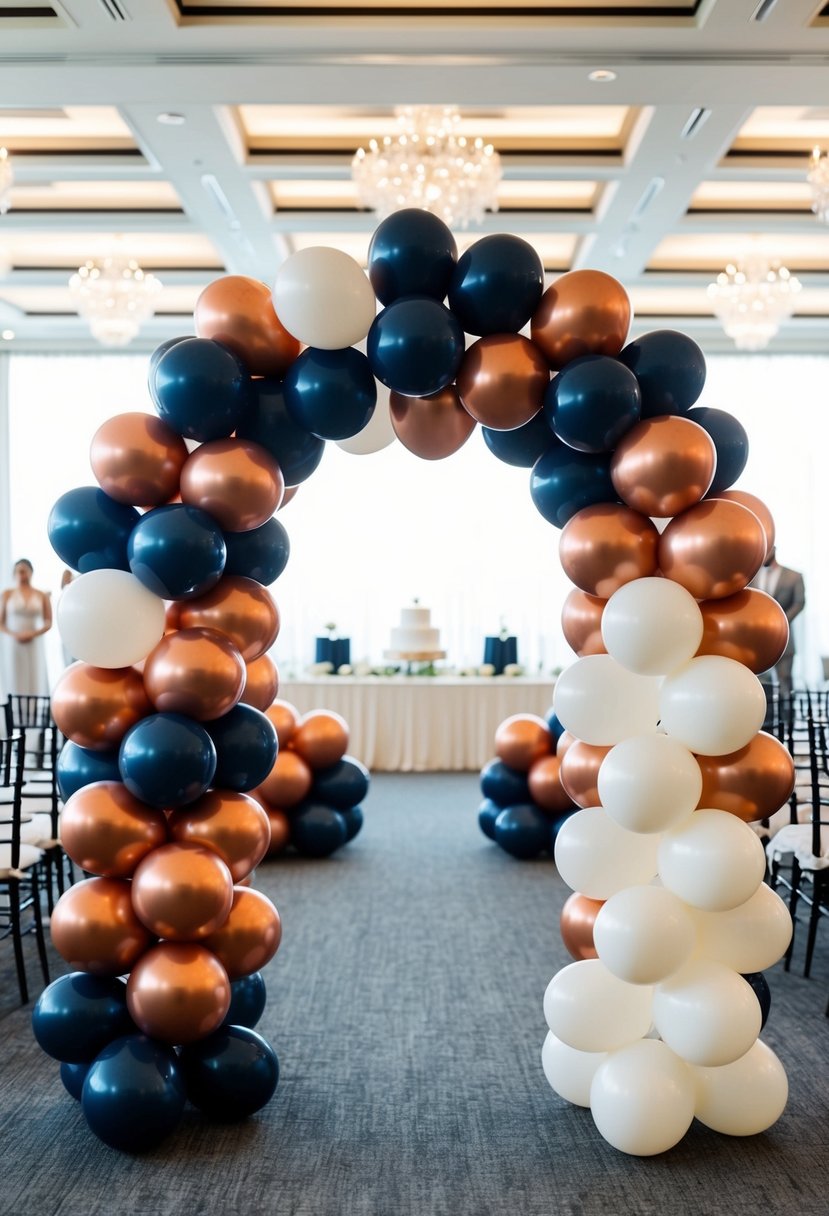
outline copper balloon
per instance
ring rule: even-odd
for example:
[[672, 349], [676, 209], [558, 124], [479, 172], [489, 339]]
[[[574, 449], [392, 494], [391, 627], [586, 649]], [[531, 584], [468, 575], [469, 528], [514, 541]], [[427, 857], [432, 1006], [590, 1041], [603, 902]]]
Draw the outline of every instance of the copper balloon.
[[498, 726], [495, 736], [495, 748], [498, 758], [510, 767], [519, 771], [528, 772], [536, 761], [550, 754], [552, 743], [552, 737], [546, 722], [540, 717], [530, 714], [517, 714], [506, 719]]
[[313, 775], [311, 769], [304, 759], [293, 751], [280, 750], [271, 771], [257, 791], [268, 805], [281, 809], [296, 806], [309, 794], [313, 780]]
[[279, 747], [283, 748], [289, 743], [299, 726], [301, 716], [297, 708], [285, 700], [275, 700], [266, 711], [266, 715], [272, 723], [277, 733]]
[[701, 500], [711, 484], [716, 466], [716, 449], [713, 441], [705, 429], [686, 417], [660, 416], [639, 422], [622, 437], [612, 456], [610, 468], [612, 481], [618, 495], [629, 506], [643, 515], [662, 518], [675, 516]]
[[166, 635], [148, 655], [144, 665], [144, 684], [149, 697], [157, 711], [183, 714], [199, 721], [207, 721], [221, 717], [237, 704], [245, 687], [246, 669], [238, 650], [228, 638], [210, 629], [200, 628], [185, 628]]
[[757, 516], [765, 532], [767, 545], [766, 558], [768, 558], [775, 546], [776, 536], [776, 530], [773, 517], [769, 509], [763, 501], [751, 493], [741, 490], [727, 490], [717, 493], [716, 497], [728, 501], [736, 502], [744, 506]]
[[165, 634], [173, 632], [181, 627], [180, 615], [181, 601], [171, 601], [166, 604], [165, 613]]
[[561, 760], [578, 739], [571, 732], [564, 730], [560, 736], [556, 744], [556, 756]]
[[132, 898], [134, 909], [141, 922], [157, 936], [173, 940], [190, 941], [203, 939], [220, 927], [227, 919], [233, 899], [233, 881], [228, 867], [217, 853], [200, 843], [175, 841], [153, 851], [137, 866], [132, 883]]
[[279, 676], [277, 667], [267, 654], [266, 654], [246, 665], [246, 681], [240, 701], [264, 712], [270, 708], [278, 693], [279, 685]]
[[606, 600], [625, 583], [656, 574], [659, 533], [650, 519], [626, 506], [610, 503], [601, 503], [584, 508], [571, 517], [562, 530], [559, 543], [561, 565], [569, 579], [588, 595]]
[[208, 512], [225, 531], [244, 532], [262, 526], [277, 510], [284, 492], [284, 480], [278, 464], [266, 449], [251, 441], [234, 438], [225, 438], [203, 443], [188, 458], [181, 472], [181, 496], [184, 503]]
[[188, 451], [184, 439], [155, 415], [136, 412], [115, 415], [100, 426], [92, 439], [90, 457], [93, 472], [102, 489], [115, 501], [140, 507], [151, 507], [167, 503], [178, 491], [181, 471], [188, 457]]
[[60, 833], [62, 847], [69, 857], [85, 872], [110, 878], [129, 878], [144, 856], [168, 840], [165, 814], [139, 801], [119, 781], [101, 781], [79, 788], [67, 801], [61, 814]]
[[659, 568], [665, 575], [683, 586], [697, 599], [718, 599], [730, 596], [743, 589], [759, 570], [766, 553], [766, 535], [760, 522], [747, 508], [735, 502], [719, 499], [710, 499], [698, 504], [674, 518], [661, 535], [658, 548]]
[[729, 597], [702, 602], [700, 606], [704, 625], [703, 637], [697, 653], [703, 655], [718, 655], [736, 660], [749, 668], [756, 674], [767, 671], [777, 663], [785, 651], [789, 636], [789, 623], [785, 612], [773, 597], [758, 589], [748, 588]]
[[224, 576], [219, 583], [203, 596], [182, 603], [180, 611], [181, 628], [202, 628], [211, 629], [225, 635], [236, 647], [245, 661], [250, 662], [258, 658], [269, 650], [278, 636], [280, 620], [276, 605], [266, 588], [253, 580], [239, 576]]
[[206, 939], [204, 944], [214, 953], [224, 966], [231, 981], [263, 968], [277, 952], [281, 938], [281, 922], [278, 911], [266, 896], [255, 890], [237, 886], [234, 890], [233, 904], [230, 914], [222, 928]]
[[483, 425], [496, 430], [512, 430], [530, 421], [540, 411], [550, 379], [550, 373], [543, 353], [528, 339], [519, 334], [495, 334], [480, 338], [469, 347], [464, 356], [457, 378], [457, 386], [462, 404], [472, 417]]
[[[292, 749], [313, 769], [329, 767], [341, 760], [347, 749], [349, 741], [349, 727], [341, 716], [331, 711], [317, 710], [304, 715], [298, 728], [290, 742]], [[277, 801], [276, 805], [280, 806], [285, 805]]]
[[531, 322], [531, 337], [546, 357], [551, 367], [559, 369], [576, 357], [589, 354], [618, 355], [625, 343], [631, 319], [631, 306], [626, 291], [618, 281], [603, 272], [595, 270], [580, 270], [567, 273], [558, 278], [544, 293]]
[[62, 673], [53, 691], [51, 707], [55, 723], [64, 736], [79, 746], [92, 750], [110, 750], [116, 748], [127, 730], [138, 721], [153, 711], [139, 672], [132, 667], [113, 669], [99, 668], [77, 661]]
[[216, 956], [202, 945], [193, 943], [161, 942], [145, 954], [133, 969], [127, 984], [127, 1006], [134, 1023], [148, 1036], [171, 1045], [182, 1045], [206, 1038], [221, 1025], [229, 1009], [231, 994], [230, 983], [226, 970]]
[[209, 790], [196, 801], [172, 812], [169, 819], [169, 831], [173, 840], [181, 843], [190, 842], [197, 843], [215, 852], [228, 868], [234, 883], [239, 882], [250, 874], [267, 852], [270, 842], [270, 831], [267, 814], [255, 799], [243, 793], [227, 790]]
[[703, 776], [703, 791], [698, 805], [703, 808], [717, 808], [735, 815], [747, 823], [768, 818], [787, 803], [795, 787], [795, 772], [793, 760], [786, 748], [775, 737], [760, 731], [744, 748], [730, 754], [721, 756], [696, 756]]
[[561, 618], [562, 630], [567, 643], [579, 657], [606, 653], [601, 631], [601, 623], [604, 607], [607, 601], [574, 588], [565, 599]]
[[281, 377], [300, 352], [300, 344], [282, 325], [274, 311], [270, 289], [262, 283], [246, 276], [230, 275], [215, 280], [202, 291], [195, 305], [195, 320], [197, 336], [219, 341], [240, 358], [252, 375]]
[[401, 443], [411, 452], [422, 459], [437, 460], [450, 456], [461, 448], [476, 426], [475, 419], [463, 408], [456, 385], [450, 385], [430, 397], [410, 398], [394, 392], [390, 393], [390, 413], [393, 429]]
[[593, 807], [601, 805], [598, 792], [598, 773], [602, 762], [610, 750], [610, 746], [592, 745], [578, 739], [568, 749], [561, 762], [561, 781], [562, 785], [574, 803], [581, 807]]
[[52, 941], [57, 951], [72, 968], [103, 976], [117, 976], [129, 971], [152, 942], [152, 935], [136, 916], [131, 899], [131, 883], [120, 879], [105, 877], [95, 877], [77, 883], [64, 892], [52, 912], [50, 926]]
[[290, 819], [284, 811], [268, 808], [266, 813], [270, 824], [270, 843], [267, 856], [271, 857], [279, 854], [285, 850], [290, 842]]
[[530, 793], [534, 802], [544, 810], [552, 812], [564, 812], [572, 808], [573, 804], [572, 800], [562, 786], [560, 777], [561, 759], [558, 755], [546, 755], [535, 761], [529, 771], [528, 778]]
[[604, 902], [591, 899], [576, 892], [567, 899], [561, 911], [560, 928], [563, 944], [574, 959], [579, 960], [596, 959], [598, 956], [593, 939], [595, 920]]
[[297, 493], [299, 486], [298, 484], [293, 486], [286, 486], [285, 491], [279, 509], [280, 510], [287, 506], [293, 499]]

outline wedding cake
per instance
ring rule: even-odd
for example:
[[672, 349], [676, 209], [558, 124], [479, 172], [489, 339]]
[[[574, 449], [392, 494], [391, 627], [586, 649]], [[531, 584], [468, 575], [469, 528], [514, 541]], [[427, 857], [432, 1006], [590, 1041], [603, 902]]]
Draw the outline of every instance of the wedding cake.
[[416, 604], [401, 610], [399, 625], [392, 627], [390, 634], [390, 645], [386, 653], [386, 657], [405, 657], [409, 655], [417, 657], [442, 658], [446, 653], [440, 647], [440, 631], [431, 625], [431, 610]]

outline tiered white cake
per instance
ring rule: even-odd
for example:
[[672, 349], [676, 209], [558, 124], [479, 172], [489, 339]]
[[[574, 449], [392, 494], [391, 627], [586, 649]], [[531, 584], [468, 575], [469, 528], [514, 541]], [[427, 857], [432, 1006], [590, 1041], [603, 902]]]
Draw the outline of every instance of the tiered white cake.
[[445, 657], [445, 652], [440, 647], [440, 631], [431, 625], [431, 610], [420, 606], [414, 606], [401, 609], [400, 624], [392, 628], [390, 634], [390, 646], [386, 653], [386, 657], [439, 658]]

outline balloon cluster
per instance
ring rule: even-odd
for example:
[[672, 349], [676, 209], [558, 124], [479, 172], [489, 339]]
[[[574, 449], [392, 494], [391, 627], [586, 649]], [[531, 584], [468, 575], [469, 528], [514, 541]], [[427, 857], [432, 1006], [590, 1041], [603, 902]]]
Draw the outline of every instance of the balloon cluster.
[[346, 753], [350, 731], [342, 717], [330, 711], [318, 710], [301, 716], [292, 704], [277, 699], [266, 713], [278, 734], [279, 750], [270, 772], [253, 793], [265, 811], [270, 822], [271, 840], [268, 855], [275, 856], [291, 846], [302, 855], [312, 857], [328, 856], [352, 840], [363, 827], [362, 803], [368, 793], [370, 776], [364, 765]]
[[572, 741], [551, 709], [545, 720], [533, 714], [514, 715], [501, 723], [495, 735], [496, 757], [482, 769], [480, 781], [484, 799], [478, 810], [478, 821], [482, 832], [512, 856], [522, 859], [532, 859], [546, 852], [552, 855], [559, 830], [576, 808], [576, 800], [568, 785], [565, 772], [565, 759]]

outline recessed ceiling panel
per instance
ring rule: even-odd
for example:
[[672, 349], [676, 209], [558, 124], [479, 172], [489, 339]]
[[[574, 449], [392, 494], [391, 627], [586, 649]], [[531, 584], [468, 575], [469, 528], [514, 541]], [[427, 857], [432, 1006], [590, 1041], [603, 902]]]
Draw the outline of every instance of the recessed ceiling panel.
[[580, 0], [521, 0], [513, 6], [500, 0], [454, 0], [449, 4], [434, 0], [286, 0], [282, 4], [270, 0], [176, 0], [180, 23], [232, 22], [242, 20], [275, 21], [290, 18], [316, 18], [326, 16], [396, 18], [427, 17], [431, 20], [442, 17], [528, 17], [577, 28], [596, 24], [622, 26], [646, 23], [669, 27], [696, 24], [704, 0]]
[[11, 194], [11, 207], [17, 213], [28, 211], [53, 211], [58, 213], [84, 211], [100, 212], [123, 211], [138, 212], [145, 211], [165, 213], [181, 211], [181, 203], [173, 187], [165, 181], [59, 181], [32, 182], [13, 187]]
[[829, 228], [824, 228], [815, 221], [814, 233], [777, 233], [743, 237], [734, 233], [699, 233], [668, 236], [659, 243], [649, 263], [648, 271], [703, 271], [716, 274], [725, 266], [759, 250], [773, 264], [782, 264], [795, 272], [822, 271], [829, 269]]
[[712, 180], [701, 182], [694, 193], [689, 208], [690, 213], [741, 212], [803, 213], [811, 210], [812, 192], [808, 182], [772, 182]]
[[71, 271], [87, 260], [104, 257], [117, 251], [135, 259], [147, 270], [169, 268], [222, 269], [222, 261], [210, 240], [202, 235], [146, 232], [126, 234], [119, 238], [93, 232], [29, 232], [15, 229], [2, 234], [2, 257], [15, 268], [65, 268]]
[[[598, 183], [591, 181], [532, 181], [504, 180], [498, 186], [498, 202], [500, 211], [591, 212], [598, 197]], [[270, 190], [275, 209], [280, 212], [303, 211], [354, 211], [359, 209], [356, 186], [349, 180], [298, 180], [270, 181]]]
[[725, 160], [767, 155], [771, 158], [797, 158], [808, 154], [817, 145], [829, 144], [829, 103], [825, 106], [762, 106], [755, 109], [740, 130]]
[[[76, 310], [68, 286], [13, 287], [0, 284], [0, 300], [20, 309], [27, 315], [61, 315], [74, 314]], [[200, 286], [165, 285], [161, 271], [162, 290], [157, 300], [156, 314], [166, 314], [187, 315], [192, 314], [196, 301], [201, 290]]]
[[0, 145], [5, 145], [11, 152], [46, 153], [76, 153], [96, 151], [138, 152], [133, 136], [115, 107], [107, 106], [66, 106], [57, 108], [23, 108], [0, 107]]

